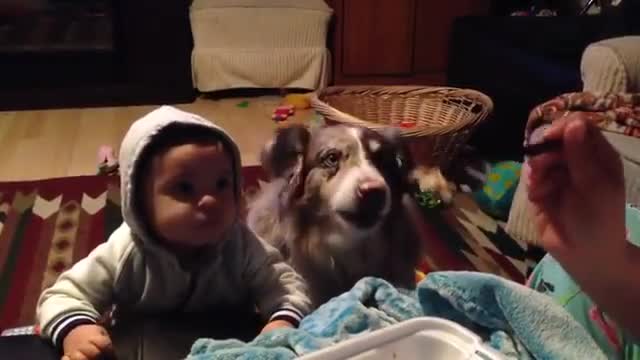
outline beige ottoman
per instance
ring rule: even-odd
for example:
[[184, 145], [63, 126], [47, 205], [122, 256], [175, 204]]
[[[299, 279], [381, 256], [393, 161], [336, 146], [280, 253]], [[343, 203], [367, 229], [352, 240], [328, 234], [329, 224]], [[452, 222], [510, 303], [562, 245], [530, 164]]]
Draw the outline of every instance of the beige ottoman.
[[299, 88], [311, 90], [326, 86], [329, 73], [330, 55], [326, 47], [328, 26], [333, 11], [321, 0], [194, 0], [190, 9], [190, 17], [194, 43], [192, 58], [193, 79], [195, 87], [202, 92], [234, 88]]

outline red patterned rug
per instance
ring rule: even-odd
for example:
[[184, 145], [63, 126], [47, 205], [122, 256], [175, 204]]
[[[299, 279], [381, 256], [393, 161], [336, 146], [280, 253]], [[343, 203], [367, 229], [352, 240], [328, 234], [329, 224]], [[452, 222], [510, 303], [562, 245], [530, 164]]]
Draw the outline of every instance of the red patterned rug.
[[[54, 282], [57, 276], [75, 262], [85, 256], [100, 243], [106, 240], [111, 232], [121, 224], [119, 178], [112, 176], [83, 176], [36, 181], [0, 183], [0, 331], [6, 328], [33, 324], [36, 302], [40, 292]], [[421, 222], [419, 232], [427, 250], [421, 269], [425, 272], [437, 270], [475, 270], [492, 273], [522, 282], [527, 269], [524, 246], [510, 238], [503, 230], [503, 225], [481, 212], [473, 201], [466, 195], [457, 195], [451, 208], [437, 215], [430, 215], [428, 221]], [[264, 175], [259, 167], [247, 167], [243, 169], [245, 180], [245, 191], [255, 191]]]

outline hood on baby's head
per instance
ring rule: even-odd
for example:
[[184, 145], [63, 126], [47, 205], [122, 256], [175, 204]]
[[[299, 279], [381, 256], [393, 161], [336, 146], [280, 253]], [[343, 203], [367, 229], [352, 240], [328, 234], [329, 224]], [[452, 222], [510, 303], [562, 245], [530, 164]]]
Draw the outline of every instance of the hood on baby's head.
[[136, 178], [142, 175], [137, 173], [140, 161], [146, 161], [140, 156], [152, 145], [159, 134], [166, 135], [166, 131], [170, 131], [177, 126], [201, 128], [203, 132], [208, 132], [222, 141], [233, 158], [233, 165], [235, 173], [234, 183], [236, 196], [236, 201], [240, 201], [242, 189], [241, 166], [241, 156], [237, 145], [227, 132], [210, 121], [198, 115], [186, 112], [170, 106], [162, 106], [137, 120], [131, 125], [122, 142], [119, 152], [119, 164], [120, 170], [122, 213], [124, 220], [134, 233], [145, 241], [149, 237], [141, 217], [141, 204], [137, 203], [135, 194], [143, 190], [136, 188], [139, 183]]

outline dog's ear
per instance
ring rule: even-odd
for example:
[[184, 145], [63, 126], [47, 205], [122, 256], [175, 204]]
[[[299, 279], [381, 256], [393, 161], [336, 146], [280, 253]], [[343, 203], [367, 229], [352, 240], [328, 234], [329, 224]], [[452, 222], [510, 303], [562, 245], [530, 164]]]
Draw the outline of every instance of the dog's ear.
[[299, 125], [294, 125], [278, 129], [273, 139], [266, 144], [261, 153], [261, 165], [271, 178], [277, 178], [288, 177], [295, 168], [300, 157], [304, 157], [309, 141], [310, 135], [309, 131], [305, 126]]
[[398, 144], [402, 139], [401, 133], [400, 129], [399, 129], [395, 127], [385, 127], [381, 129], [380, 128], [379, 132], [386, 140], [394, 144]]
[[305, 156], [311, 135], [307, 127], [300, 125], [294, 125], [288, 127], [279, 129], [276, 134], [273, 140], [268, 143], [264, 148], [261, 155], [261, 162], [263, 167], [270, 177], [283, 179], [287, 182], [280, 195], [282, 203], [288, 203], [299, 193], [304, 181], [304, 162]]
[[380, 133], [393, 147], [395, 154], [395, 162], [402, 181], [403, 192], [410, 193], [414, 193], [419, 186], [412, 175], [415, 168], [415, 164], [409, 148], [408, 140], [402, 136], [401, 132], [398, 128], [388, 127], [380, 130]]

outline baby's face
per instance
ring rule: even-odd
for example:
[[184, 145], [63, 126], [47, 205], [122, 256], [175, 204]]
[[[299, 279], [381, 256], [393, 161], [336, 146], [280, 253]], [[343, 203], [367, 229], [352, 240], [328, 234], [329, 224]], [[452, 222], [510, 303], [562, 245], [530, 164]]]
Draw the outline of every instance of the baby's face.
[[173, 147], [152, 158], [151, 171], [146, 176], [146, 210], [150, 224], [157, 235], [161, 237], [167, 246], [179, 248], [194, 248], [219, 241], [224, 233], [236, 219], [236, 208], [234, 190], [234, 173], [231, 159], [221, 144], [186, 144]]

